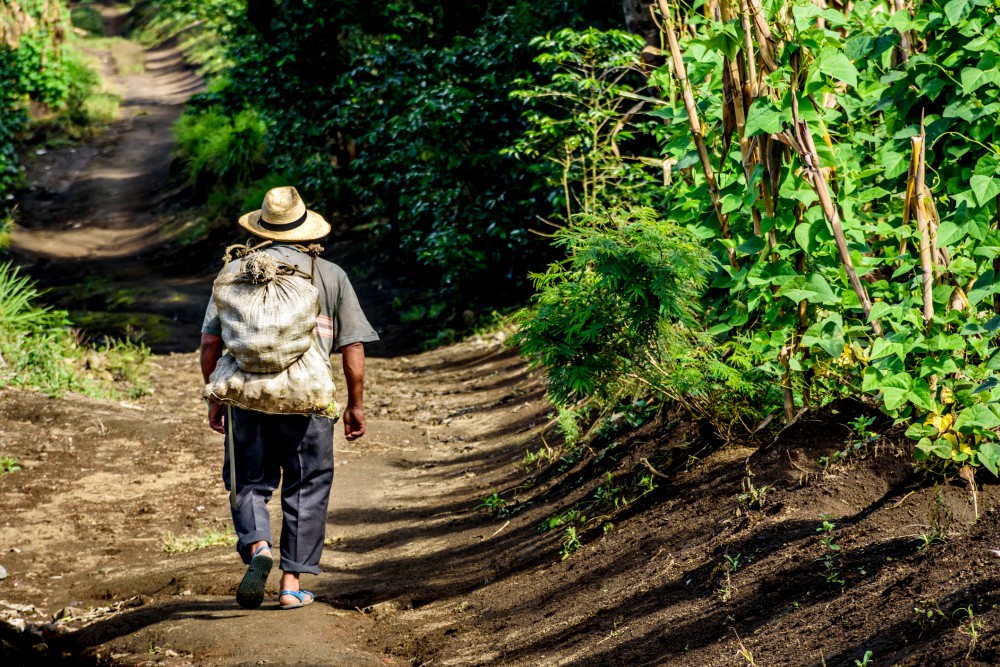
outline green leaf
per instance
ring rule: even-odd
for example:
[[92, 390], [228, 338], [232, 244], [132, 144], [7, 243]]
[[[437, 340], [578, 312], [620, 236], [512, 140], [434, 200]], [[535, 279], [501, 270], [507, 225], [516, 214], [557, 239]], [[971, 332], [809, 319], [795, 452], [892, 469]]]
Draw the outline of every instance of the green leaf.
[[772, 134], [781, 132], [782, 126], [780, 112], [771, 100], [765, 96], [754, 100], [747, 113], [745, 128], [745, 136], [750, 137], [760, 134]]
[[989, 69], [985, 71], [972, 67], [967, 67], [962, 70], [961, 75], [963, 94], [968, 95], [987, 83], [992, 83], [995, 85], [1000, 85], [1000, 72], [994, 68]]
[[933, 400], [930, 394], [930, 390], [927, 381], [921, 378], [913, 381], [911, 384], [911, 389], [907, 396], [908, 400], [915, 405], [923, 410], [930, 411], [934, 409]]
[[976, 404], [962, 411], [956, 420], [954, 426], [954, 430], [963, 433], [969, 433], [976, 429], [987, 430], [1000, 426], [1000, 419], [987, 405], [981, 404]]
[[973, 175], [970, 180], [971, 189], [975, 196], [977, 202], [980, 207], [985, 206], [987, 202], [993, 200], [1000, 192], [1000, 183], [997, 178], [983, 175]]
[[925, 437], [932, 437], [937, 435], [938, 429], [932, 425], [920, 422], [913, 422], [906, 431], [905, 435], [909, 438], [914, 440], [918, 440]]
[[856, 201], [860, 203], [865, 203], [892, 193], [878, 186], [862, 190], [856, 197]]
[[978, 461], [991, 472], [996, 476], [1000, 476], [998, 472], [998, 462], [1000, 462], [1000, 445], [994, 442], [984, 442], [979, 447], [976, 456]]
[[815, 253], [821, 244], [833, 240], [833, 236], [824, 218], [819, 218], [810, 223], [803, 222], [796, 226], [795, 231], [795, 237], [798, 244], [806, 253], [811, 255]]
[[970, 0], [950, 0], [944, 7], [945, 14], [947, 17], [951, 25], [958, 26], [970, 5]]
[[973, 390], [972, 394], [978, 394], [983, 392], [988, 391], [1000, 385], [1000, 381], [996, 376], [992, 376], [983, 382]]
[[849, 86], [856, 87], [858, 79], [858, 71], [848, 58], [842, 53], [833, 49], [824, 49], [821, 53], [818, 63], [818, 67], [821, 72], [837, 80], [847, 83]]
[[741, 244], [737, 247], [737, 251], [742, 254], [750, 255], [759, 253], [765, 247], [766, 243], [765, 239], [761, 236], [753, 236]]
[[817, 273], [812, 273], [804, 281], [800, 278], [787, 283], [778, 290], [778, 296], [783, 296], [797, 303], [803, 300], [812, 303], [827, 305], [832, 305], [840, 303], [829, 284], [823, 276]]

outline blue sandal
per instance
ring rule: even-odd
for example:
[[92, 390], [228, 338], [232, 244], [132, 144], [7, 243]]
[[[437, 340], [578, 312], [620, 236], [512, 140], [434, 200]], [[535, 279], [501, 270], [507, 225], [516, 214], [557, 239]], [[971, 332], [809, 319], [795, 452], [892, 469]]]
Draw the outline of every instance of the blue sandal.
[[[269, 544], [259, 548], [254, 552], [247, 570], [238, 588], [236, 598], [239, 605], [244, 608], [254, 609], [260, 606], [264, 598], [267, 578], [274, 563]], [[266, 554], [260, 553], [267, 550]]]
[[[315, 597], [313, 593], [307, 590], [301, 590], [297, 591], [289, 590], [282, 590], [279, 595], [279, 600], [281, 596], [289, 595], [299, 600], [300, 602], [286, 605], [278, 603], [281, 609], [293, 609], [303, 607], [313, 603], [315, 599]], [[308, 595], [308, 601], [304, 596]]]

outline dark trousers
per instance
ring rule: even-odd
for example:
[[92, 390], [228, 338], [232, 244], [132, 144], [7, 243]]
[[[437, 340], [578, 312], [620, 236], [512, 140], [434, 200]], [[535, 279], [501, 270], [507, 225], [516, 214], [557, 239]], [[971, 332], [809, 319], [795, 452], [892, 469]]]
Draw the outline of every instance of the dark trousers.
[[[286, 572], [317, 574], [324, 544], [327, 511], [333, 476], [333, 420], [316, 416], [266, 414], [232, 407], [235, 448], [238, 508], [233, 511], [234, 526], [238, 537], [237, 549], [245, 563], [250, 563], [250, 545], [260, 541], [272, 542], [267, 504], [280, 482], [283, 523], [280, 538], [281, 569]], [[228, 428], [222, 479], [229, 490]]]

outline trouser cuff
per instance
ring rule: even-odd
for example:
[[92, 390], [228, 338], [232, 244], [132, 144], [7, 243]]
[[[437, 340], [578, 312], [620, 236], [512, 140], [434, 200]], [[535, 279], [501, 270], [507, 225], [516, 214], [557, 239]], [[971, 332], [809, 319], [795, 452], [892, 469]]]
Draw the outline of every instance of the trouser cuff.
[[249, 564], [252, 558], [252, 554], [250, 548], [254, 543], [261, 541], [265, 541], [269, 544], [273, 544], [270, 532], [266, 531], [258, 530], [249, 533], [241, 537], [237, 543], [236, 548], [241, 558], [245, 564]]
[[287, 559], [282, 556], [280, 560], [280, 568], [283, 572], [294, 573], [316, 574], [320, 574], [321, 570], [318, 565], [308, 565], [294, 562]]

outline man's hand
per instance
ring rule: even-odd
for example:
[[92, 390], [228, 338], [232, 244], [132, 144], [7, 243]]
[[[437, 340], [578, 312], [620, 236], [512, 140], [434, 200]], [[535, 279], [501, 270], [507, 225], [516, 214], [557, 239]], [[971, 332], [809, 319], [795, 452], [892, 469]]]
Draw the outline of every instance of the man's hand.
[[342, 416], [344, 427], [345, 436], [348, 441], [356, 440], [364, 435], [366, 425], [363, 408], [349, 405], [344, 412]]
[[365, 419], [363, 409], [363, 387], [365, 367], [364, 347], [362, 343], [353, 343], [340, 348], [348, 395], [348, 405], [342, 416], [346, 439], [350, 441], [355, 440], [363, 436], [365, 432]]
[[[222, 355], [223, 341], [220, 336], [203, 333], [201, 337], [200, 350], [200, 364], [204, 380], [207, 383], [218, 362]], [[208, 401], [208, 423], [213, 430], [224, 435], [223, 419], [224, 405], [210, 401]]]
[[223, 416], [225, 412], [225, 406], [222, 404], [209, 401], [208, 404], [208, 418], [209, 426], [215, 431], [221, 434], [225, 434], [225, 431], [223, 423]]

